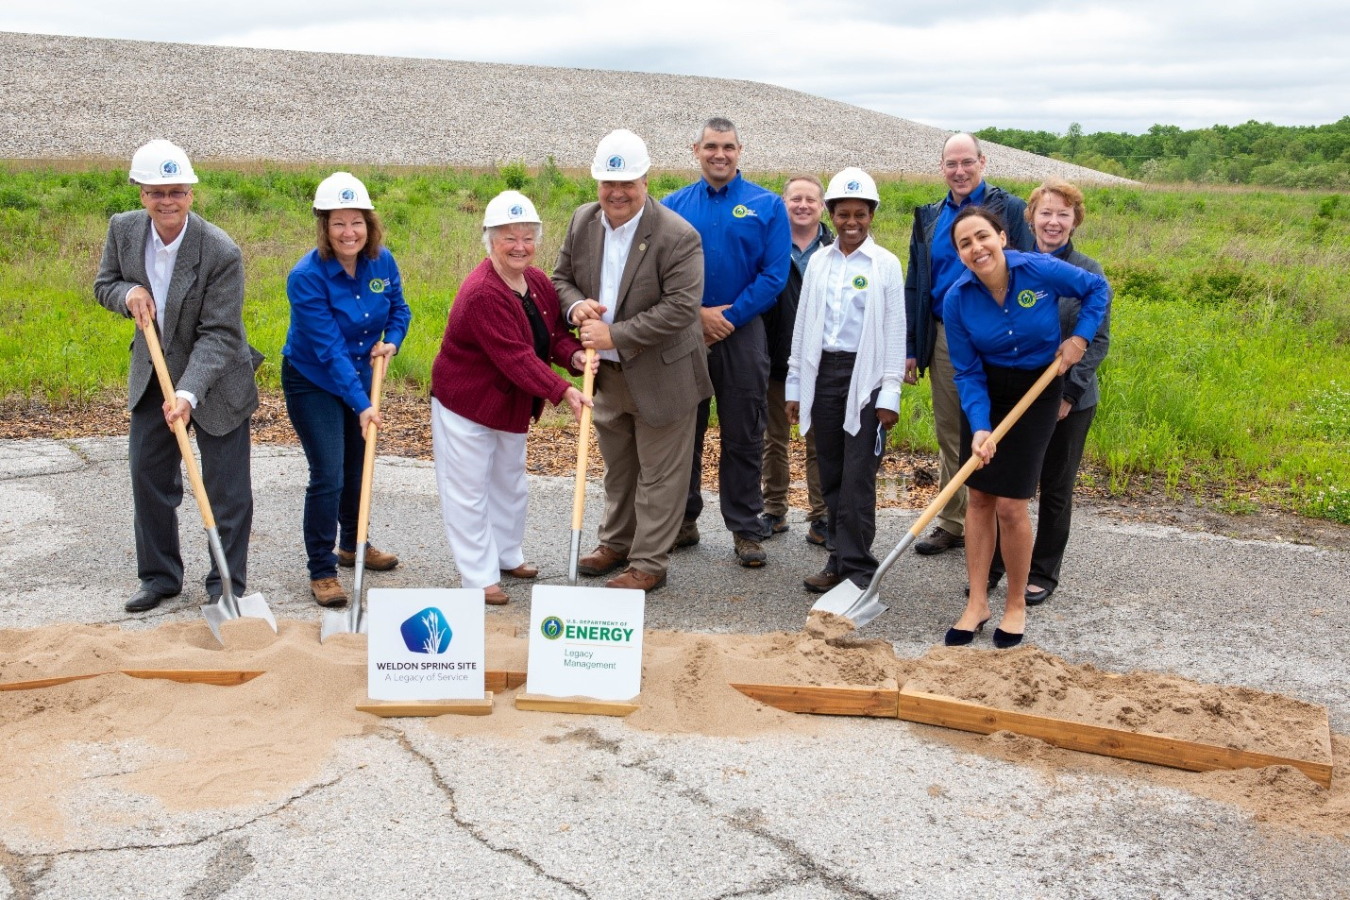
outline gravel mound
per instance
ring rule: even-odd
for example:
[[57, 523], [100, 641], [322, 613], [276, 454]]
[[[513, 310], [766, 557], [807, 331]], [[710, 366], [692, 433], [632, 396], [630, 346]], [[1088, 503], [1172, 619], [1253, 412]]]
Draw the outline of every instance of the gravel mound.
[[[168, 137], [197, 158], [369, 164], [480, 166], [520, 160], [534, 167], [551, 156], [563, 168], [587, 168], [598, 139], [613, 128], [628, 127], [646, 138], [656, 169], [692, 170], [689, 146], [700, 121], [721, 114], [737, 122], [747, 149], [742, 161], [749, 171], [832, 171], [854, 164], [878, 174], [934, 174], [947, 131], [761, 82], [686, 76], [0, 33], [0, 158], [128, 157], [150, 137]], [[1079, 181], [1112, 182], [1122, 179], [1013, 149], [988, 144], [989, 176], [1033, 181], [1053, 174]]]

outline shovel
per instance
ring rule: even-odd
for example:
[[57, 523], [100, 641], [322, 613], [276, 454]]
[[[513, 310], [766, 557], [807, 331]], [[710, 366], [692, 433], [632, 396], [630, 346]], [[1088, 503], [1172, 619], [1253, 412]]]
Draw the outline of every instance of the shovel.
[[[324, 613], [321, 625], [321, 642], [337, 633], [367, 633], [367, 623], [363, 607], [363, 583], [368, 537], [369, 516], [378, 427], [372, 420], [367, 427], [356, 540], [353, 594], [347, 610], [332, 610]], [[380, 400], [383, 382], [389, 358], [382, 355], [375, 358], [373, 365], [372, 406], [377, 415], [380, 410]]]
[[[575, 587], [578, 582], [578, 570], [584, 509], [592, 408], [588, 406], [583, 406], [580, 419], [572, 521], [571, 541], [569, 555], [568, 584]], [[588, 348], [585, 352], [583, 379], [583, 394], [588, 399], [593, 398], [594, 384], [594, 375], [592, 368], [596, 352], [594, 348]]]
[[[878, 591], [881, 580], [896, 561], [918, 537], [937, 514], [982, 462], [979, 456], [972, 456], [927, 507], [906, 534], [879, 566], [866, 589], [860, 589], [847, 578], [823, 596], [813, 605], [812, 610], [832, 613], [852, 621], [855, 627], [862, 627], [889, 608], [878, 600]], [[988, 439], [997, 442], [1006, 434], [1058, 373], [1060, 359], [1058, 355], [1016, 405], [995, 428]]]
[[[231, 577], [226, 557], [206, 491], [184, 423], [179, 419], [172, 426], [205, 529], [210, 549], [220, 579], [221, 595], [219, 602], [204, 604], [201, 608], [209, 628], [219, 643], [224, 644], [220, 629], [224, 622], [244, 617], [261, 618], [276, 632], [276, 621], [263, 595], [257, 592], [238, 599], [234, 597]], [[155, 326], [143, 330], [163, 395], [170, 402], [176, 395]]]

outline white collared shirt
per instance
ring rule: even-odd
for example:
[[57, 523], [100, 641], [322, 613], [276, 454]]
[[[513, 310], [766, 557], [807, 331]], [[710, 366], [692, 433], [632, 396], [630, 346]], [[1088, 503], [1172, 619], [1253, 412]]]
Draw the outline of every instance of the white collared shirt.
[[[637, 228], [644, 210], [640, 208], [634, 217], [617, 228], [611, 226], [606, 215], [602, 214], [601, 218], [605, 236], [599, 295], [596, 300], [607, 309], [601, 317], [609, 326], [613, 324], [623, 274]], [[617, 349], [598, 351], [599, 358], [619, 362], [620, 358]]]
[[827, 352], [857, 352], [862, 333], [865, 312], [869, 296], [875, 292], [870, 282], [873, 270], [870, 242], [866, 241], [850, 255], [844, 256], [837, 242], [820, 250], [829, 268], [826, 279], [824, 331], [822, 349]]
[[[184, 225], [175, 239], [167, 245], [163, 242], [152, 221], [149, 228], [150, 234], [145, 244], [145, 262], [147, 277], [156, 308], [156, 321], [162, 335], [167, 298], [178, 254], [190, 222], [185, 220]], [[195, 395], [185, 390], [175, 390], [176, 396], [187, 399], [195, 411], [198, 402]]]
[[167, 245], [162, 240], [152, 221], [150, 225], [150, 235], [145, 246], [145, 264], [151, 292], [156, 303], [156, 320], [162, 331], [164, 323], [164, 316], [168, 293], [178, 253], [188, 228], [186, 220], [183, 227], [175, 239]]

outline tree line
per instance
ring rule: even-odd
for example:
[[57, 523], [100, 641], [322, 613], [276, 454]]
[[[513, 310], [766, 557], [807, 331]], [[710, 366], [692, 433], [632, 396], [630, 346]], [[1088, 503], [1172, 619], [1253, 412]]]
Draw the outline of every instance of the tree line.
[[1148, 182], [1256, 185], [1287, 188], [1350, 189], [1350, 115], [1334, 123], [1315, 126], [1279, 126], [1252, 120], [1236, 126], [1216, 125], [1206, 129], [1184, 130], [1177, 126], [1156, 124], [1140, 135], [1118, 132], [1085, 133], [1079, 123], [1072, 123], [1062, 136], [1048, 131], [987, 128], [974, 133], [982, 139], [1101, 171]]

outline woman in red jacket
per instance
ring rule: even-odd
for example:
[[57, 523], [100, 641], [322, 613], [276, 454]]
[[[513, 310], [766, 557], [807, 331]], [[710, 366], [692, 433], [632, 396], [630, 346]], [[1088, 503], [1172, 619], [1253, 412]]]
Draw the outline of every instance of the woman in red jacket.
[[488, 255], [463, 282], [453, 304], [441, 347], [432, 368], [432, 427], [436, 474], [446, 533], [464, 588], [483, 588], [487, 604], [502, 605], [510, 601], [500, 585], [501, 577], [535, 578], [538, 569], [525, 563], [522, 550], [527, 505], [526, 436], [531, 420], [539, 418], [545, 399], [556, 405], [567, 402], [576, 418], [591, 401], [552, 369], [549, 359], [578, 375], [584, 363], [584, 352], [561, 314], [559, 298], [546, 273], [532, 265], [543, 226], [529, 198], [509, 190], [495, 197], [486, 207], [483, 236]]

